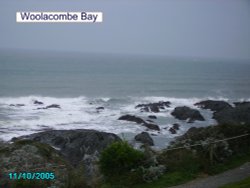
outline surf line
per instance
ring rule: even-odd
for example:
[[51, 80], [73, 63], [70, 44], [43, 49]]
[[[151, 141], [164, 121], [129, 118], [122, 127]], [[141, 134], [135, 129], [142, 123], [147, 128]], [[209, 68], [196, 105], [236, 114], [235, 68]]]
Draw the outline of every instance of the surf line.
[[102, 22], [102, 12], [17, 12], [16, 15], [16, 21], [19, 22], [94, 22]]

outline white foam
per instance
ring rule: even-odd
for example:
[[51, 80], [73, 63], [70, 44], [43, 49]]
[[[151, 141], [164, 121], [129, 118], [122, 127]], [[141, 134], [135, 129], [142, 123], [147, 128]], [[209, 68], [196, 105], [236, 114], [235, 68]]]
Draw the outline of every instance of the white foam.
[[[159, 97], [150, 96], [146, 97], [131, 97], [119, 99], [120, 98], [88, 98], [83, 96], [72, 98], [61, 98], [37, 96], [29, 96], [25, 97], [10, 97], [0, 98], [0, 108], [6, 119], [0, 119], [0, 130], [4, 131], [0, 135], [0, 139], [9, 140], [13, 137], [15, 137], [41, 131], [45, 129], [93, 129], [101, 131], [110, 132], [117, 134], [128, 133], [138, 134], [139, 133], [146, 130], [147, 128], [141, 125], [131, 122], [116, 120], [122, 115], [129, 114], [139, 116], [146, 120], [148, 115], [155, 114], [158, 118], [154, 121], [162, 128], [159, 134], [157, 131], [148, 131], [156, 134], [164, 140], [172, 139], [174, 137], [183, 134], [191, 125], [185, 124], [185, 122], [176, 120], [170, 113], [177, 106], [188, 106], [195, 108], [194, 103], [207, 99], [220, 100], [228, 100], [224, 98], [208, 98], [204, 99], [196, 98], [181, 98]], [[171, 103], [170, 107], [165, 109], [158, 113], [144, 112], [140, 112], [139, 108], [135, 108], [136, 105], [156, 102], [160, 101], [170, 101]], [[191, 126], [205, 126], [212, 123], [211, 116], [211, 112], [200, 110], [202, 114], [209, 121], [203, 122], [197, 122]], [[162, 129], [165, 127], [170, 127], [174, 121], [184, 125], [180, 128], [176, 135], [172, 135], [168, 130]], [[38, 107], [44, 107], [53, 104], [57, 104], [61, 106], [60, 110], [55, 108], [37, 110]], [[43, 102], [43, 105], [34, 105], [35, 100]], [[9, 106], [11, 104], [25, 104], [21, 107]], [[96, 108], [101, 106], [105, 109], [98, 112]]]

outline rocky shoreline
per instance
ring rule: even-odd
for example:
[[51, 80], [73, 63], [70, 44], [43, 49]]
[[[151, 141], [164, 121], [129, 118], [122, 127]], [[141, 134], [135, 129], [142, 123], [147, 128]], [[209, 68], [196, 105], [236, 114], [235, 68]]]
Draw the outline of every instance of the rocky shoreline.
[[[33, 171], [38, 167], [43, 169], [52, 170], [58, 174], [58, 180], [50, 182], [50, 186], [60, 187], [62, 185], [71, 185], [70, 177], [75, 173], [79, 173], [83, 167], [82, 177], [87, 185], [92, 185], [95, 179], [100, 177], [97, 163], [100, 153], [109, 145], [114, 142], [122, 140], [118, 136], [112, 133], [107, 133], [94, 130], [76, 129], [78, 130], [50, 130], [12, 139], [10, 143], [0, 142], [0, 163], [2, 170], [0, 185], [9, 186], [11, 182], [8, 180], [7, 173], [13, 171]], [[201, 109], [210, 110], [213, 112], [213, 117], [219, 124], [242, 125], [250, 124], [250, 102], [235, 102], [233, 106], [224, 101], [206, 100], [193, 104]], [[169, 108], [172, 104], [168, 101], [161, 101], [157, 103], [139, 104], [134, 107], [139, 108], [142, 112], [152, 112], [152, 115], [148, 116], [149, 120], [145, 120], [140, 117], [129, 114], [121, 116], [118, 120], [123, 121], [129, 121], [145, 127], [149, 130], [161, 131], [160, 127], [152, 121], [158, 118], [157, 113], [166, 108]], [[198, 109], [194, 109], [185, 106], [181, 106], [175, 108], [170, 114], [177, 119], [187, 121], [191, 125], [196, 121], [204, 121], [205, 119], [200, 113]], [[147, 130], [135, 136], [136, 141], [149, 146], [153, 146], [154, 142]], [[189, 136], [201, 132], [204, 136], [207, 129], [199, 129], [190, 127], [189, 131], [177, 140], [181, 140]], [[176, 123], [168, 130], [173, 134], [177, 133], [181, 125]], [[61, 108], [56, 103], [39, 109], [44, 110], [50, 108]], [[34, 101], [34, 104], [39, 105], [44, 103], [40, 101]], [[14, 106], [22, 107], [24, 105], [18, 104], [10, 104]], [[96, 110], [105, 110], [105, 107], [100, 107]], [[64, 168], [58, 168], [61, 164]]]

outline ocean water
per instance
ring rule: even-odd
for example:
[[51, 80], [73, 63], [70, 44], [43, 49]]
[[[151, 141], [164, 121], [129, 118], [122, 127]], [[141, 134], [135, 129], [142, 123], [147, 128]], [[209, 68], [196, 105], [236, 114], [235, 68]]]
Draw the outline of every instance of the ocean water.
[[[237, 101], [250, 100], [250, 63], [246, 62], [190, 59], [178, 59], [148, 56], [143, 57], [137, 56], [126, 56], [83, 54], [32, 52], [27, 53], [7, 52], [0, 52], [0, 138], [7, 141], [14, 137], [51, 129], [92, 129], [115, 133], [129, 140], [133, 140], [134, 135], [146, 130], [146, 128], [131, 122], [117, 120], [121, 115], [130, 114], [139, 116], [146, 120], [148, 115], [155, 115], [159, 118], [153, 121], [161, 127], [160, 131], [150, 131], [157, 146], [164, 147], [176, 136], [183, 134], [192, 126], [198, 127], [216, 124], [212, 118], [212, 112], [205, 110], [200, 110], [206, 121], [202, 122], [197, 121], [191, 124], [176, 119], [169, 114], [177, 106], [188, 106], [195, 108], [194, 103], [207, 99], [225, 100], [231, 103]], [[142, 112], [134, 107], [138, 104], [154, 102], [170, 101], [172, 106], [158, 113]], [[168, 128], [174, 123], [182, 124], [176, 135], [169, 134]], [[59, 104], [62, 109], [36, 109], [52, 104]], [[35, 100], [42, 101], [43, 105], [34, 104]], [[11, 104], [22, 104], [25, 106], [11, 106]], [[96, 107], [104, 107], [104, 110], [98, 111]]]

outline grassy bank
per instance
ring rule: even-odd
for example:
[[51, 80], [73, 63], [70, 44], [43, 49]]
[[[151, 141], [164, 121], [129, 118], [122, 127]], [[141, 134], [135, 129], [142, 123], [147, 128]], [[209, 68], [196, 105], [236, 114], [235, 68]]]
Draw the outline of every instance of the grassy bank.
[[[166, 150], [158, 154], [153, 154], [156, 156], [158, 163], [152, 165], [163, 165], [166, 167], [166, 171], [158, 178], [149, 182], [143, 181], [144, 172], [137, 174], [137, 179], [128, 179], [130, 182], [121, 182], [115, 185], [112, 178], [105, 182], [102, 188], [127, 188], [125, 187], [134, 188], [164, 188], [185, 183], [196, 178], [209, 176], [210, 175], [214, 175], [237, 167], [245, 163], [250, 161], [250, 140], [249, 135], [232, 140], [225, 140], [225, 138], [229, 138], [235, 136], [245, 134], [249, 132], [250, 126], [244, 125], [221, 125], [219, 126], [215, 126], [195, 129], [181, 137]], [[129, 171], [123, 177], [118, 174], [115, 175], [115, 179], [125, 179], [131, 175]], [[177, 147], [182, 147], [179, 149], [172, 149]], [[197, 145], [193, 147], [187, 147], [192, 145]], [[222, 140], [221, 142], [217, 142], [218, 140]], [[188, 146], [182, 148], [183, 145]], [[147, 157], [143, 159], [146, 160]]]

